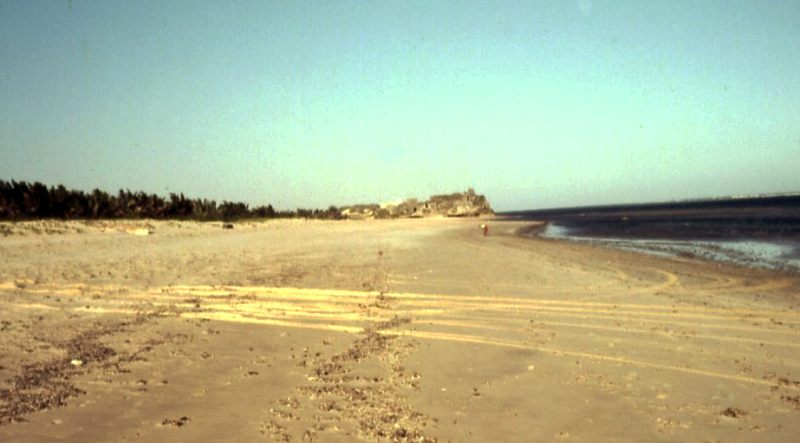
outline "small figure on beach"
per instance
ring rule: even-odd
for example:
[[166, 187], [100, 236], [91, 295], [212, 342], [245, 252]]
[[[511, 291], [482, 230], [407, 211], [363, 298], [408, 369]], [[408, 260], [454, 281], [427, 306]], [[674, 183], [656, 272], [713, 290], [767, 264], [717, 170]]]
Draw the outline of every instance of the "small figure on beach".
[[481, 223], [480, 227], [483, 231], [483, 233], [484, 237], [488, 236], [488, 228], [489, 230], [488, 224], [484, 224], [486, 223], [482, 224]]

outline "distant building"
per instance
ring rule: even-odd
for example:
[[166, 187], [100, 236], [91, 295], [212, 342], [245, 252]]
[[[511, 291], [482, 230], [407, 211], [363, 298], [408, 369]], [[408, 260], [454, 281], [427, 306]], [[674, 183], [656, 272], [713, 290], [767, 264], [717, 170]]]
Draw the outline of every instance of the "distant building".
[[356, 205], [345, 207], [340, 209], [340, 213], [344, 218], [351, 219], [369, 219], [376, 218], [381, 209], [380, 205], [374, 204], [365, 204], [361, 205]]

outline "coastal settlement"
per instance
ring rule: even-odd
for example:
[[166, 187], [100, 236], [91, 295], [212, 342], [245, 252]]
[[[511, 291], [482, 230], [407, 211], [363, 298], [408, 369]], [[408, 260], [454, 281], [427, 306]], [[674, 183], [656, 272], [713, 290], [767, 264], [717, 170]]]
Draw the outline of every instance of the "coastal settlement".
[[407, 218], [440, 217], [466, 217], [493, 216], [494, 212], [485, 196], [475, 193], [474, 189], [469, 188], [466, 192], [431, 196], [427, 201], [420, 201], [415, 198], [377, 204], [364, 204], [347, 206], [340, 209], [340, 213], [343, 218], [354, 219]]

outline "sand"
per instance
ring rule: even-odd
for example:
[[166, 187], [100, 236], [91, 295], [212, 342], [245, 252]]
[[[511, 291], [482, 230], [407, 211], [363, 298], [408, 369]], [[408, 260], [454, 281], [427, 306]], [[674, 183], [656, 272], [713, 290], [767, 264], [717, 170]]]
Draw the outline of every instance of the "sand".
[[798, 276], [710, 263], [687, 258], [670, 259], [552, 240], [521, 238], [514, 234], [526, 224], [490, 221], [490, 236], [483, 237], [478, 220], [433, 219], [353, 222], [286, 221], [239, 223], [227, 231], [218, 223], [166, 222], [43, 223], [5, 224], [0, 242], [0, 397], [0, 441], [31, 442], [72, 441], [321, 441], [519, 442], [524, 441], [797, 441], [800, 430], [800, 321]]

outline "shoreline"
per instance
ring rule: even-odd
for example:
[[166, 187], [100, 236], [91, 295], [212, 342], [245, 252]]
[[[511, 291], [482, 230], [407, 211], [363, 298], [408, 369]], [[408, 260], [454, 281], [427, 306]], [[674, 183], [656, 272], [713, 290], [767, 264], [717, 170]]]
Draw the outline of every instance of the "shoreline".
[[713, 240], [688, 236], [678, 236], [673, 238], [644, 236], [604, 236], [600, 233], [588, 235], [580, 231], [573, 233], [570, 228], [557, 222], [539, 221], [530, 221], [534, 224], [529, 228], [519, 228], [518, 233], [520, 237], [560, 240], [671, 258], [690, 258], [754, 269], [765, 269], [792, 274], [800, 274], [800, 243], [791, 239], [777, 238], [766, 239], [762, 238], [719, 238]]

